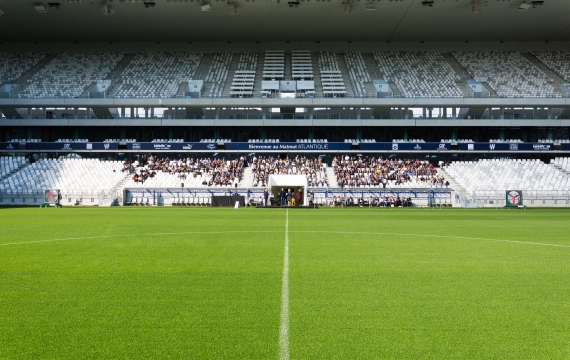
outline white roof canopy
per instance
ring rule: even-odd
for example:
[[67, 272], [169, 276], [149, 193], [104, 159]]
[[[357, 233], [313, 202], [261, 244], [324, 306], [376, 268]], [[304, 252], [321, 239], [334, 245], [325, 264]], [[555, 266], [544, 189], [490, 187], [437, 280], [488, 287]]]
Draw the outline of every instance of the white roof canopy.
[[295, 189], [299, 188], [303, 188], [303, 205], [307, 205], [307, 190], [308, 184], [306, 175], [270, 175], [268, 181], [268, 186], [271, 188], [275, 187], [282, 188], [291, 188]]

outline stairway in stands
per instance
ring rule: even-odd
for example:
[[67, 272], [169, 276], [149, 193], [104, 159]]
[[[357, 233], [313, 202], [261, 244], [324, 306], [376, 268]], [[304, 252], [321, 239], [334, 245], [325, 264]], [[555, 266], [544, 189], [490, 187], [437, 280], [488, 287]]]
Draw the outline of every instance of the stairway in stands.
[[465, 190], [460, 184], [455, 181], [451, 175], [449, 175], [445, 169], [445, 167], [441, 168], [442, 167], [438, 168], [437, 167], [437, 172], [443, 175], [446, 180], [449, 181], [450, 185], [450, 189], [451, 188], [456, 191], [465, 191]]
[[[135, 58], [136, 54], [124, 54], [123, 58], [122, 58], [108, 75], [105, 80], [112, 80], [111, 87], [108, 92], [108, 96], [114, 96], [120, 88], [122, 84], [119, 81], [124, 71], [129, 65], [132, 61]], [[86, 89], [89, 90], [91, 86]]]
[[262, 58], [263, 54], [259, 53], [261, 54], [258, 54], [258, 58], [256, 70], [255, 77], [253, 92], [253, 97], [259, 97], [262, 89], [263, 73], [264, 62]]
[[549, 166], [554, 168], [563, 173], [568, 177], [570, 178], [570, 170], [563, 169], [561, 166], [562, 165], [550, 163]]
[[348, 75], [348, 70], [346, 64], [345, 58], [344, 58], [343, 54], [337, 54], [337, 60], [339, 68], [341, 72], [346, 90], [346, 97], [354, 97], [354, 93], [353, 89], [352, 84]]
[[244, 169], [242, 181], [240, 182], [239, 186], [244, 188], [253, 187], [253, 182], [254, 176], [252, 171], [250, 167], [245, 167]]
[[337, 188], [339, 187], [334, 170], [332, 167], [327, 167], [326, 170], [326, 174], [328, 182], [330, 188]]
[[18, 93], [20, 93], [26, 89], [30, 85], [27, 81], [33, 77], [36, 73], [40, 71], [49, 63], [55, 58], [57, 57], [57, 54], [47, 54], [45, 58], [43, 59], [18, 79], [19, 86]]
[[537, 68], [547, 76], [551, 78], [553, 81], [552, 85], [556, 91], [564, 96], [568, 96], [568, 92], [564, 84], [568, 83], [543, 63], [540, 60], [530, 53], [522, 53], [521, 51], [520, 55], [526, 58], [530, 62]]
[[230, 97], [230, 93], [232, 84], [234, 77], [235, 72], [238, 68], [238, 66], [241, 55], [240, 53], [233, 53], [233, 55], [231, 63], [228, 70], [229, 70], [228, 73], [224, 88], [222, 94], [223, 97]]
[[322, 90], [322, 86], [320, 74], [320, 68], [318, 62], [318, 57], [316, 53], [311, 53], [312, 65], [313, 72], [314, 76], [315, 96], [316, 97], [323, 97]]
[[[371, 80], [379, 80], [384, 78], [377, 66], [374, 65], [375, 61], [371, 53], [366, 54], [362, 53], [363, 60]], [[367, 97], [376, 97], [376, 91], [372, 82], [366, 82], [363, 84], [367, 94]]]
[[292, 77], [292, 53], [286, 51], [284, 54], [284, 80], [293, 80]]
[[454, 71], [457, 76], [461, 78], [460, 82], [455, 83], [463, 93], [464, 95], [468, 95], [472, 92], [467, 86], [466, 81], [472, 79], [472, 77], [467, 71], [451, 53], [441, 53], [442, 56], [451, 67]]

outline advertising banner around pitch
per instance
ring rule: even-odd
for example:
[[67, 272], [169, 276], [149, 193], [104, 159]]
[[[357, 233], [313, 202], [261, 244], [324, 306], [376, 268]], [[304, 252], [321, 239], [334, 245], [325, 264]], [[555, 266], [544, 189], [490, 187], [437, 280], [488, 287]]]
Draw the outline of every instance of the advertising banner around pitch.
[[20, 149], [20, 145], [19, 143], [15, 143], [11, 142], [13, 143], [0, 143], [0, 151], [11, 151], [18, 150]]
[[529, 151], [531, 152], [536, 151], [552, 151], [554, 147], [552, 143], [459, 143], [459, 149], [463, 151]]
[[505, 192], [505, 196], [506, 200], [505, 203], [505, 207], [514, 207], [523, 206], [523, 196], [522, 191], [518, 190], [508, 190]]
[[561, 145], [561, 150], [570, 151], [570, 143], [564, 143], [562, 144]]
[[149, 143], [141, 142], [139, 143], [127, 143], [127, 150], [158, 151], [181, 151], [188, 150], [200, 151], [217, 150], [217, 143], [207, 143], [185, 142], [172, 143], [166, 142], [154, 142]]
[[346, 151], [351, 150], [351, 143], [293, 143], [289, 142], [279, 143], [235, 143], [231, 142], [229, 143], [225, 143], [225, 150], [229, 150], [264, 151], [309, 151], [313, 150], [320, 151]]
[[67, 143], [61, 142], [54, 143], [26, 143], [26, 150], [31, 150], [40, 151], [44, 150], [48, 151], [80, 151], [103, 150], [118, 150], [118, 143], [89, 143], [91, 142], [83, 143], [77, 143], [71, 142]]
[[450, 143], [359, 143], [359, 150], [378, 151], [448, 151], [452, 148]]

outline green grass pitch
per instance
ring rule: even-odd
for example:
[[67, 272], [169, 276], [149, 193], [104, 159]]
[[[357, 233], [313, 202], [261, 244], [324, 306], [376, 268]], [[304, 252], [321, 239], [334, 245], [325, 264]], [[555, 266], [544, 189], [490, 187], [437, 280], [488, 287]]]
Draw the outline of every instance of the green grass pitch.
[[290, 359], [570, 359], [570, 209], [489, 210], [433, 209], [327, 209], [309, 210], [193, 208], [1, 208], [0, 213], [0, 359], [280, 359], [280, 335], [285, 238], [288, 242], [288, 328], [287, 346]]

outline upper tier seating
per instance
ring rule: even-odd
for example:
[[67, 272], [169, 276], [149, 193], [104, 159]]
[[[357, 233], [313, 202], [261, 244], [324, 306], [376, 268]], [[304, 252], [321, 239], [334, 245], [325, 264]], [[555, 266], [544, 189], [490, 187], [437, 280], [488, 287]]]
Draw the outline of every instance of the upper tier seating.
[[41, 159], [2, 180], [0, 184], [0, 191], [5, 190], [5, 191], [20, 192], [53, 188], [64, 190], [78, 190], [82, 189], [91, 190], [108, 190], [118, 185], [129, 174], [121, 171], [123, 164], [119, 161], [100, 161], [97, 159], [78, 159], [67, 158], [63, 159]]
[[465, 69], [473, 76], [475, 80], [480, 80], [486, 83], [495, 90], [498, 96], [510, 98], [515, 97], [532, 98], [555, 97], [563, 96], [557, 92], [552, 85], [553, 79], [550, 78], [537, 68], [527, 59], [518, 52], [510, 51], [502, 52], [454, 52], [453, 54]]
[[20, 98], [72, 98], [79, 97], [86, 89], [90, 85], [95, 81], [105, 79], [110, 72], [122, 58], [124, 54], [118, 53], [61, 53], [43, 68], [35, 74], [28, 81], [29, 86], [22, 91], [18, 96]]
[[292, 70], [292, 80], [313, 80], [314, 77], [312, 65], [312, 59], [310, 51], [292, 51], [292, 64], [291, 62]]
[[504, 160], [492, 159], [482, 159], [478, 161], [454, 162], [445, 169], [451, 177], [461, 186], [469, 192], [477, 190], [566, 190], [570, 189], [570, 179], [560, 171], [554, 167], [548, 165], [537, 160], [519, 160], [508, 159]]
[[570, 52], [566, 51], [543, 51], [539, 52], [530, 52], [537, 58], [549, 68], [557, 74], [566, 81], [570, 81]]
[[233, 57], [233, 53], [227, 52], [221, 52], [215, 54], [210, 67], [204, 81], [212, 83], [210, 90], [207, 96], [212, 97], [222, 97], [223, 91], [229, 72], [229, 68]]
[[374, 57], [378, 64], [380, 70], [389, 81], [393, 81], [399, 88], [402, 96], [407, 97], [429, 98], [434, 97], [448, 97], [452, 98], [463, 97], [463, 93], [456, 84], [460, 79], [448, 63], [440, 53], [431, 51], [422, 51], [420, 52], [374, 52]]
[[373, 94], [367, 94], [363, 84], [366, 82], [372, 82], [371, 78], [361, 53], [353, 51], [349, 51], [344, 53], [345, 60], [348, 71], [348, 74], [351, 81], [355, 97], [365, 97]]
[[230, 96], [244, 97], [245, 96], [249, 97], [253, 96], [253, 90], [257, 66], [258, 54], [253, 52], [246, 52], [242, 54], [241, 53], [238, 64], [236, 72], [235, 70], [231, 86]]
[[345, 96], [347, 92], [342, 74], [339, 67], [336, 55], [334, 52], [318, 52], [318, 62], [320, 73], [322, 88], [322, 93], [324, 97], [328, 97]]
[[284, 60], [284, 51], [280, 50], [269, 50], [265, 52], [263, 72], [263, 79], [268, 80], [284, 80], [284, 67], [285, 69]]
[[115, 93], [115, 97], [122, 98], [171, 98], [175, 96], [182, 83], [193, 78], [203, 55], [202, 53], [184, 52], [151, 52], [147, 53], [138, 53], [123, 72], [118, 82], [122, 84], [119, 90]]
[[47, 56], [43, 53], [36, 53], [24, 52], [20, 53], [12, 52], [7, 52], [5, 53], [0, 53], [0, 85], [17, 80], [29, 70], [43, 59]]

